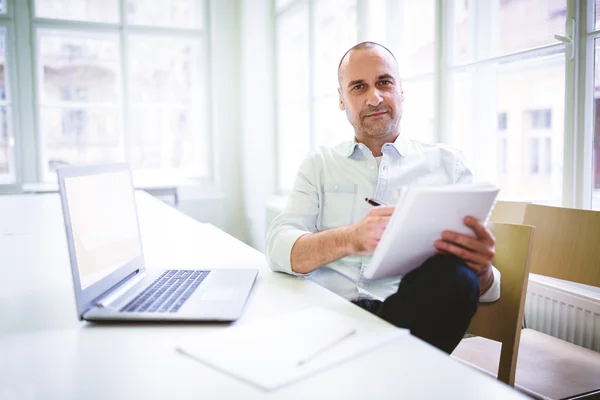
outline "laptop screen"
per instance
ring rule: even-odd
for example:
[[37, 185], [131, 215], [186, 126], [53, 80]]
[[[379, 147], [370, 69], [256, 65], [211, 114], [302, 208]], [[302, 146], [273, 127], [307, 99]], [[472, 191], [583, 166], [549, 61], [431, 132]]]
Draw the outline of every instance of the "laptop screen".
[[76, 258], [80, 279], [81, 288], [85, 289], [109, 275], [125, 264], [140, 256], [142, 252], [139, 234], [134, 191], [131, 183], [129, 171], [123, 170], [114, 172], [83, 176], [65, 178], [64, 183], [70, 218]]

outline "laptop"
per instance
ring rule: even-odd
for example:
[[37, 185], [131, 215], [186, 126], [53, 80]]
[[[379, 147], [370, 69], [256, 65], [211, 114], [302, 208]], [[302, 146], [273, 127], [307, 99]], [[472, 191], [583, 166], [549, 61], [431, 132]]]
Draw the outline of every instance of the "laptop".
[[257, 269], [178, 269], [174, 266], [170, 269], [146, 269], [141, 239], [131, 170], [126, 163], [100, 166], [64, 167], [57, 169], [58, 180], [69, 251], [78, 317], [82, 321], [234, 321], [240, 316], [258, 273]]

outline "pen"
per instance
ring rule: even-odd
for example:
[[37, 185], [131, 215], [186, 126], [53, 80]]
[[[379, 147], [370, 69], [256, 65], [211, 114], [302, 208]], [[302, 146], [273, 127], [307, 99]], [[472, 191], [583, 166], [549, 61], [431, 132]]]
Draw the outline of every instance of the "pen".
[[365, 201], [374, 206], [386, 206], [387, 204], [379, 200], [371, 198], [365, 198]]
[[336, 339], [330, 343], [319, 349], [312, 354], [303, 359], [299, 360], [297, 364], [299, 366], [303, 365], [330, 349], [344, 340], [350, 337], [356, 333], [356, 329], [352, 329], [352, 330], [346, 333], [342, 336]]

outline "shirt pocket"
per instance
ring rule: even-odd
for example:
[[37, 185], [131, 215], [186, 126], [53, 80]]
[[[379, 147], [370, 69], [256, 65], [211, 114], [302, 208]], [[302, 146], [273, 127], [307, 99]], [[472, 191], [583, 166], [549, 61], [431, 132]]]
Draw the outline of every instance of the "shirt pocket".
[[357, 184], [349, 183], [325, 183], [323, 186], [323, 209], [321, 223], [323, 229], [329, 229], [348, 225], [352, 223], [355, 207], [357, 191]]

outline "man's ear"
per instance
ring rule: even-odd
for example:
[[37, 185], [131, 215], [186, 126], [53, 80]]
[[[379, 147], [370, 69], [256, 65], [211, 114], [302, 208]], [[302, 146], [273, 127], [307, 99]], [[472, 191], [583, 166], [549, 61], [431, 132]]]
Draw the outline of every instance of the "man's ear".
[[345, 110], [345, 106], [343, 100], [341, 89], [342, 88], [338, 88], [339, 102], [339, 106], [340, 110], [344, 111]]

